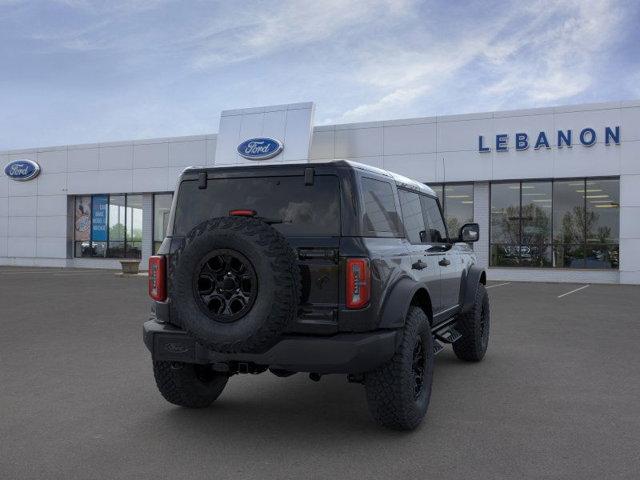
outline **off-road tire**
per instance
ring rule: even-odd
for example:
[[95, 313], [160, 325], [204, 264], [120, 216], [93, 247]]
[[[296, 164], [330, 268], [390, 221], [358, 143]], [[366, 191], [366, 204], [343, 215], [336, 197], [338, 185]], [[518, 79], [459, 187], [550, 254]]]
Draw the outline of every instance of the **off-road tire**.
[[455, 329], [463, 336], [453, 344], [453, 349], [456, 355], [459, 359], [471, 362], [480, 362], [484, 357], [488, 346], [490, 327], [490, 311], [489, 298], [484, 284], [478, 284], [475, 295], [473, 306], [468, 312], [461, 314], [457, 320]]
[[[202, 223], [193, 228], [173, 256], [169, 266], [170, 289], [173, 309], [181, 326], [201, 343], [212, 350], [220, 352], [263, 352], [274, 344], [286, 326], [295, 320], [301, 293], [300, 271], [294, 251], [284, 236], [265, 222], [255, 218], [235, 216], [215, 218]], [[214, 249], [228, 249], [239, 253], [250, 262], [257, 279], [257, 293], [249, 311], [240, 318], [230, 322], [216, 321], [205, 314], [199, 305], [194, 288], [193, 278], [200, 262]]]
[[[413, 430], [420, 424], [427, 411], [431, 393], [434, 354], [433, 339], [428, 318], [422, 309], [413, 306], [409, 309], [402, 334], [402, 342], [391, 360], [374, 371], [365, 374], [365, 387], [367, 400], [370, 412], [377, 423], [385, 427], [397, 430]], [[420, 393], [416, 398], [414, 389], [415, 383], [413, 372], [414, 349], [420, 340], [424, 349], [424, 366], [423, 385]]]
[[215, 372], [205, 365], [160, 361], [153, 361], [154, 375], [158, 389], [164, 398], [169, 402], [176, 405], [189, 408], [204, 408], [210, 406], [219, 396], [225, 387], [229, 376]]

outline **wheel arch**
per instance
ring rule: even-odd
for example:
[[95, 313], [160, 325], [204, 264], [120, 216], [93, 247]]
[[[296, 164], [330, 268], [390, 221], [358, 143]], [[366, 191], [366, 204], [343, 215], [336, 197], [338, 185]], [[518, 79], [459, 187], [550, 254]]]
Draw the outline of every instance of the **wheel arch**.
[[430, 324], [433, 324], [433, 311], [431, 299], [430, 295], [426, 288], [418, 288], [414, 294], [410, 303], [411, 306], [417, 306], [421, 308], [425, 313], [428, 319]]
[[479, 284], [486, 285], [486, 271], [482, 268], [474, 265], [469, 270], [463, 280], [463, 284], [461, 290], [461, 296], [462, 312], [466, 312], [470, 310], [474, 302], [477, 288]]
[[410, 306], [418, 306], [425, 312], [431, 324], [433, 317], [433, 313], [430, 293], [426, 287], [407, 277], [399, 280], [388, 295], [382, 309], [381, 320], [379, 326], [381, 328], [397, 328], [403, 326]]

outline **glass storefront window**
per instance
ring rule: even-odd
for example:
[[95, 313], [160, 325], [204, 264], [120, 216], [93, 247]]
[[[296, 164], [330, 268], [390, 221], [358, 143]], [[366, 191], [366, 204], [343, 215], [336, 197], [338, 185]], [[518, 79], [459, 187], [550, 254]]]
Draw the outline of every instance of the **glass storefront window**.
[[93, 195], [91, 201], [92, 205], [91, 214], [91, 256], [102, 257], [107, 257], [107, 242], [109, 235], [108, 225], [109, 211], [109, 195]]
[[524, 266], [544, 267], [552, 264], [552, 181], [544, 182], [523, 182], [520, 187], [521, 203], [521, 219], [520, 264]]
[[518, 264], [520, 245], [520, 183], [496, 183], [491, 185], [490, 235], [491, 251], [491, 266], [509, 266]]
[[605, 179], [586, 180], [585, 194], [587, 219], [585, 223], [586, 227], [586, 243], [585, 258], [586, 268], [618, 268], [619, 228], [620, 201], [619, 196], [619, 180]]
[[619, 180], [605, 180], [590, 180], [586, 182], [586, 187], [585, 191], [587, 218], [586, 243], [604, 244], [619, 243], [619, 210], [620, 206], [619, 193]]
[[554, 266], [564, 268], [584, 268], [585, 212], [585, 200], [584, 196], [585, 180], [555, 181], [553, 187], [553, 222]]
[[554, 182], [553, 198], [553, 221], [554, 243], [559, 244], [582, 244], [584, 241], [584, 220], [585, 216], [583, 192], [585, 188], [585, 184], [584, 180], [571, 180], [569, 181], [558, 181]]
[[142, 250], [142, 231], [143, 227], [142, 222], [143, 208], [142, 201], [143, 203], [142, 195], [127, 195], [126, 200], [126, 257], [131, 258], [140, 258]]
[[79, 257], [128, 258], [140, 258], [142, 247], [142, 195], [138, 194], [104, 195], [80, 196], [75, 198], [74, 256]]
[[108, 229], [108, 247], [107, 256], [114, 258], [124, 257], [126, 212], [125, 203], [125, 195], [110, 195], [109, 200]]
[[74, 255], [77, 257], [82, 257], [91, 256], [91, 247], [90, 243], [91, 237], [91, 196], [79, 196], [75, 198], [74, 231]]
[[572, 268], [618, 268], [619, 220], [619, 179], [577, 179], [557, 181], [530, 181], [491, 184], [491, 211], [490, 266], [518, 266]]
[[170, 193], [163, 193], [161, 194], [154, 194], [153, 201], [154, 208], [153, 227], [153, 250], [154, 254], [157, 252], [166, 234], [173, 195]]

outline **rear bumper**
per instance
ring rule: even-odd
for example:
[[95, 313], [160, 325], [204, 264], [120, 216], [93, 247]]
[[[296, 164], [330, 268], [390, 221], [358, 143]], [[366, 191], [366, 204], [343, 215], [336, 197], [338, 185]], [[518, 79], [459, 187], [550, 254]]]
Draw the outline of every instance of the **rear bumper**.
[[168, 324], [150, 320], [143, 325], [143, 339], [154, 360], [205, 364], [234, 362], [247, 363], [298, 372], [337, 373], [361, 373], [372, 370], [391, 359], [395, 351], [399, 337], [396, 330], [382, 330], [373, 332], [352, 334], [339, 334], [327, 337], [309, 336], [284, 336], [279, 342], [264, 353], [243, 353], [231, 354], [215, 352], [205, 348], [183, 330]]

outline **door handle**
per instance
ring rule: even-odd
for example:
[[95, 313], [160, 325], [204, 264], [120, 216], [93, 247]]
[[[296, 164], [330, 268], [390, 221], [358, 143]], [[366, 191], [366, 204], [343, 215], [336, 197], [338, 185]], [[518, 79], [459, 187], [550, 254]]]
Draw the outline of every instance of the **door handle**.
[[438, 262], [440, 266], [447, 266], [451, 264], [451, 263], [447, 258], [443, 258]]
[[421, 270], [427, 267], [428, 265], [420, 260], [418, 260], [412, 264], [412, 269], [419, 270]]

